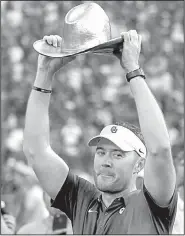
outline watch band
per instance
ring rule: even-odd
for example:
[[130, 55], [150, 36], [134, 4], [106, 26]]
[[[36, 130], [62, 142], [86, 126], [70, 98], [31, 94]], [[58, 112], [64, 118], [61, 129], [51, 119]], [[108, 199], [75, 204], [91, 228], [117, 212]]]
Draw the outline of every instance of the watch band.
[[52, 90], [49, 90], [41, 88], [34, 86], [31, 88], [33, 89], [40, 92], [45, 93], [52, 93]]
[[145, 80], [146, 78], [144, 72], [142, 69], [143, 68], [138, 68], [140, 69], [137, 69], [126, 74], [126, 78], [129, 83], [131, 79], [135, 77], [140, 76], [144, 78]]

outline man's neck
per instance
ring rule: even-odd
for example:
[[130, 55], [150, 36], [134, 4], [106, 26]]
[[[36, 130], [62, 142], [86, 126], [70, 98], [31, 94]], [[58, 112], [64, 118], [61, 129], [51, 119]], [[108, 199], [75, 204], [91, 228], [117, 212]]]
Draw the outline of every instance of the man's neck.
[[102, 192], [102, 199], [106, 207], [108, 208], [116, 198], [120, 198], [121, 197], [125, 198], [123, 197], [129, 194], [129, 193], [137, 189], [135, 188], [137, 187], [132, 187], [128, 188], [118, 193], [112, 193]]

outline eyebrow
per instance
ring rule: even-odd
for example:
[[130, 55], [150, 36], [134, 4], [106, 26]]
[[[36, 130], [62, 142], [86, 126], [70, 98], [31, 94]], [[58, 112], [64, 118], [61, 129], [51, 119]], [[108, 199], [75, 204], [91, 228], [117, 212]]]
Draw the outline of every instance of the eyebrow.
[[101, 150], [105, 149], [101, 147], [97, 147], [96, 150], [96, 151], [101, 149]]
[[[113, 149], [110, 151], [118, 151], [123, 153], [125, 152], [120, 149]], [[96, 151], [99, 150], [106, 150], [102, 147], [98, 147], [97, 146]]]

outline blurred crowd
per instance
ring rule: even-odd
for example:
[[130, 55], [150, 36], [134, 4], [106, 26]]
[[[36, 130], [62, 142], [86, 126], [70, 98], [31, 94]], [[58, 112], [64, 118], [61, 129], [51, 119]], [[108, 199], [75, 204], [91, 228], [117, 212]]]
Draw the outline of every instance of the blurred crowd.
[[[23, 130], [27, 102], [36, 73], [37, 59], [38, 54], [34, 50], [32, 45], [35, 41], [40, 39], [45, 35], [57, 34], [62, 36], [62, 28], [65, 15], [71, 8], [86, 1], [1, 1], [1, 18], [2, 32], [1, 36], [2, 86], [1, 96], [2, 106], [2, 150], [1, 154], [2, 172], [2, 179], [1, 192], [4, 210], [15, 218], [15, 227], [14, 232], [19, 232], [22, 226], [34, 220], [45, 219], [50, 214], [45, 204], [42, 190], [35, 175], [29, 166], [22, 151]], [[50, 108], [50, 116], [51, 144], [53, 148], [66, 162], [74, 172], [93, 182], [93, 153], [87, 146], [87, 140], [98, 133], [102, 127], [116, 121], [126, 121], [139, 126], [136, 108], [130, 90], [126, 82], [124, 72], [115, 56], [86, 54], [78, 56], [77, 60], [68, 65], [56, 74]], [[140, 58], [140, 63], [145, 72], [149, 86], [154, 94], [163, 112], [168, 127], [177, 176], [177, 185], [179, 192], [179, 212], [184, 213], [184, 143], [183, 72], [184, 68], [183, 53], [184, 44], [183, 25], [183, 1], [96, 1], [105, 11], [110, 19], [112, 31], [112, 37], [118, 37], [120, 32], [135, 29], [142, 35], [142, 46]], [[66, 221], [65, 228], [67, 233], [71, 232], [70, 222]], [[184, 221], [181, 215], [180, 220], [181, 228]]]

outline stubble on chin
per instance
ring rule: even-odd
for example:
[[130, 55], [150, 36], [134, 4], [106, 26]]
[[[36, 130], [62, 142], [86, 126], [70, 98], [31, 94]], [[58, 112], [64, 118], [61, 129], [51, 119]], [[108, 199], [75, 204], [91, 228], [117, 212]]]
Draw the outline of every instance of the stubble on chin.
[[110, 193], [114, 193], [114, 183], [108, 184], [103, 181], [97, 179], [99, 178], [96, 176], [94, 176], [94, 180], [96, 188], [100, 191], [103, 192]]
[[97, 189], [102, 192], [107, 193], [114, 194], [122, 192], [125, 188], [125, 186], [120, 186], [119, 184], [119, 187], [117, 181], [111, 183], [107, 183], [103, 181], [99, 180], [98, 181], [98, 177], [94, 172], [94, 182]]

